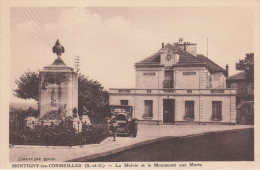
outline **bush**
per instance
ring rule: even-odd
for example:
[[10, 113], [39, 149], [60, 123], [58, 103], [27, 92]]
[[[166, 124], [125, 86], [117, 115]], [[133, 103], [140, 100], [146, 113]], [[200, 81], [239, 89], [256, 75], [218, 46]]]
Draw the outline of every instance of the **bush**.
[[15, 145], [37, 145], [58, 146], [68, 146], [79, 145], [99, 143], [105, 139], [106, 139], [109, 133], [109, 126], [106, 124], [86, 125], [82, 124], [82, 132], [77, 134], [75, 130], [71, 121], [66, 122], [62, 121], [59, 125], [43, 126], [39, 125], [35, 126], [36, 127], [32, 129], [26, 128], [22, 130], [18, 129], [10, 131], [10, 139], [9, 143]]

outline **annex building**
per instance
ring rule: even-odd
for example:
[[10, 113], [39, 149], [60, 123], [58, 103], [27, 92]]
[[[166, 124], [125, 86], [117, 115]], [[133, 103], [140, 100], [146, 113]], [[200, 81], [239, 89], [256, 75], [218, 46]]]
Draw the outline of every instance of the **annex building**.
[[134, 89], [125, 88], [123, 89], [117, 89], [113, 88], [109, 89], [109, 105], [131, 105], [133, 108], [133, 116], [140, 120], [154, 121], [159, 123], [219, 123], [232, 124], [236, 123], [236, 89], [226, 88], [226, 78], [228, 75], [228, 65], [225, 70], [203, 55], [197, 53], [197, 44], [193, 43], [185, 42], [180, 38], [179, 42], [171, 44], [162, 44], [162, 48], [158, 52], [143, 60], [135, 63], [136, 80]]

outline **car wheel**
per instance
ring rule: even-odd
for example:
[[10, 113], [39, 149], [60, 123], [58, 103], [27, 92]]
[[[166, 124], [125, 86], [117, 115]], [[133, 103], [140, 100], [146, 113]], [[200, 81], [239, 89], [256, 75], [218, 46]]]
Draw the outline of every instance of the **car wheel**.
[[136, 125], [133, 135], [133, 137], [136, 137], [137, 135], [137, 127]]

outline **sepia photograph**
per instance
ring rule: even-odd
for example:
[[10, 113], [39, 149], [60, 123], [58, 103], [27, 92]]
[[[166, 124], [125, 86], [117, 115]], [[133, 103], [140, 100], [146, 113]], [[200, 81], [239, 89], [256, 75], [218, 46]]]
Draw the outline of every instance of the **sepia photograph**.
[[[225, 6], [211, 5], [192, 6], [184, 5], [128, 5], [118, 6], [114, 3], [109, 5], [72, 5], [62, 6], [29, 4], [9, 5], [9, 50], [8, 63], [0, 63], [8, 70], [8, 81], [5, 90], [8, 97], [8, 112], [1, 112], [8, 124], [5, 135], [9, 145], [5, 156], [10, 164], [9, 168], [112, 168], [205, 168], [203, 164], [212, 163], [246, 163], [258, 165], [255, 127], [258, 123], [255, 114], [255, 81], [254, 54], [260, 51], [256, 45], [256, 24], [255, 20], [259, 15], [252, 4], [254, 2], [259, 5], [258, 1], [251, 1], [250, 5]], [[1, 35], [1, 41], [7, 37]]]

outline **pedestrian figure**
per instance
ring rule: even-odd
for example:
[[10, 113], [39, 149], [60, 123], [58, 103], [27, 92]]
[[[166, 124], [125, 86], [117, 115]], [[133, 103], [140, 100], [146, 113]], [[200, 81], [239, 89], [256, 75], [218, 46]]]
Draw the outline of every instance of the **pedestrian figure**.
[[114, 140], [115, 141], [116, 141], [117, 129], [118, 124], [116, 118], [117, 117], [113, 115], [111, 118], [111, 130], [113, 134]]

